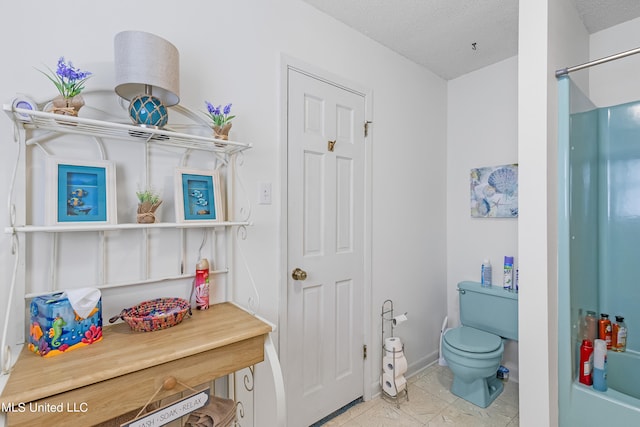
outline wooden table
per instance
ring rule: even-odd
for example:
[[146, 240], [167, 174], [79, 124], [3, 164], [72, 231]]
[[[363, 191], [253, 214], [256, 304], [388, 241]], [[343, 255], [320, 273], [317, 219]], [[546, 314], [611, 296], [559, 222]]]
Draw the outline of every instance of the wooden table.
[[[167, 378], [173, 376], [180, 382], [193, 387], [258, 363], [264, 359], [264, 341], [271, 329], [269, 325], [230, 303], [221, 303], [203, 311], [194, 310], [193, 316], [172, 328], [151, 332], [132, 332], [127, 324], [121, 323], [104, 328], [103, 338], [101, 342], [50, 358], [42, 358], [24, 348], [12, 371], [0, 398], [3, 411], [7, 413], [8, 426], [59, 425], [91, 425], [111, 419], [116, 416], [142, 407], [161, 386]], [[160, 399], [186, 389], [179, 384], [175, 389], [160, 392], [156, 397]]]

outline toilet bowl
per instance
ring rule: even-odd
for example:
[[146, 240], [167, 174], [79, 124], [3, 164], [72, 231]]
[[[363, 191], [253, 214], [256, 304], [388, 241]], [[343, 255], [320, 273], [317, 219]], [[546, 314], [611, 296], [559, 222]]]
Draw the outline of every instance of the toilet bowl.
[[490, 405], [503, 390], [503, 383], [495, 377], [503, 356], [504, 346], [502, 339], [498, 336], [470, 327], [463, 326], [447, 331], [443, 338], [443, 355], [454, 376], [451, 391], [454, 395], [458, 396], [476, 405], [484, 408]]
[[495, 376], [501, 362], [504, 350], [504, 338], [517, 340], [517, 294], [501, 288], [486, 288], [475, 282], [460, 282], [458, 286], [460, 301], [460, 317], [462, 326], [448, 330], [444, 333], [442, 341], [442, 354], [454, 376], [451, 393], [485, 409], [503, 392], [503, 383]]

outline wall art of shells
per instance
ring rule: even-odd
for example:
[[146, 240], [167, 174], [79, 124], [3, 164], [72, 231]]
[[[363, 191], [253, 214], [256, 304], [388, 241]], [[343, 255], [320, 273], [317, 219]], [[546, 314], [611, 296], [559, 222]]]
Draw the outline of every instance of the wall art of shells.
[[501, 166], [477, 168], [471, 169], [470, 176], [470, 197], [471, 217], [476, 217], [483, 218], [488, 217], [513, 218], [518, 217], [518, 164], [510, 164]]

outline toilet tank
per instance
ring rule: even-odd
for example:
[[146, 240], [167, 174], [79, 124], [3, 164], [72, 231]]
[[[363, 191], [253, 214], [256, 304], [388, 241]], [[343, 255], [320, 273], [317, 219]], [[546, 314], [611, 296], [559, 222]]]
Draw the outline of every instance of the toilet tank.
[[461, 324], [492, 333], [508, 339], [518, 340], [518, 293], [498, 287], [484, 287], [478, 282], [463, 281], [458, 284], [460, 314]]

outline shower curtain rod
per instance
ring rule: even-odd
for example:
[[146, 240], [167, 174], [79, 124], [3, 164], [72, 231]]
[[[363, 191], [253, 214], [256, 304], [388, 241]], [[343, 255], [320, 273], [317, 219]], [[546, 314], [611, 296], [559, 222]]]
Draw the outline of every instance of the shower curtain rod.
[[640, 53], [640, 47], [634, 49], [619, 53], [606, 57], [589, 62], [583, 64], [556, 70], [555, 74], [556, 78], [566, 75], [574, 71], [576, 71], [593, 66], [619, 59], [639, 53]]

